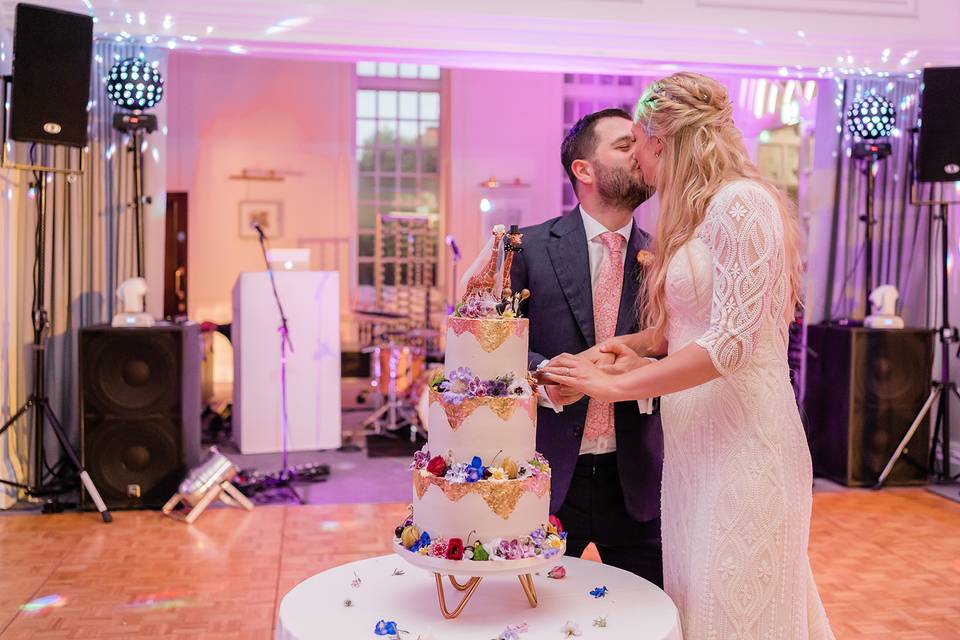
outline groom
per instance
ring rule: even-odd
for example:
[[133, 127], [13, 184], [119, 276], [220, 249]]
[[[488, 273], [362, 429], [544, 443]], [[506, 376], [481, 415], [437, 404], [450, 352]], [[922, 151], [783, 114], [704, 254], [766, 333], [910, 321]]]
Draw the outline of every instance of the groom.
[[[619, 109], [608, 109], [588, 115], [577, 122], [563, 141], [560, 158], [581, 204], [565, 215], [523, 230], [523, 252], [516, 254], [510, 274], [514, 290], [529, 289], [530, 352], [529, 367], [534, 370], [559, 353], [580, 353], [611, 337], [637, 331], [637, 297], [640, 287], [637, 254], [649, 244], [649, 236], [634, 223], [632, 211], [650, 196], [650, 189], [641, 182], [632, 157], [634, 142], [629, 114]], [[537, 449], [545, 455], [552, 468], [551, 511], [557, 515], [567, 533], [567, 554], [578, 558], [590, 542], [594, 542], [604, 563], [624, 568], [662, 587], [662, 557], [660, 539], [660, 490], [664, 440], [658, 415], [641, 415], [637, 402], [605, 404], [574, 394], [557, 385], [544, 385], [538, 412]]]

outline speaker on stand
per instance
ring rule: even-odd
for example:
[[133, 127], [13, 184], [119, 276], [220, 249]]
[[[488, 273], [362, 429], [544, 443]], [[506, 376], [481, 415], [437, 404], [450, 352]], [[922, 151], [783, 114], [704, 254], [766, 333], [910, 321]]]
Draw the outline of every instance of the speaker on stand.
[[201, 386], [200, 382], [201, 348], [199, 324], [159, 325], [148, 328], [98, 326], [81, 329], [80, 336], [81, 453], [83, 462], [99, 488], [104, 501], [113, 509], [134, 508], [160, 508], [177, 490], [187, 471], [201, 462]]
[[[105, 524], [113, 520], [95, 485], [69, 440], [47, 397], [46, 346], [50, 330], [46, 291], [47, 182], [51, 174], [74, 176], [84, 173], [84, 146], [87, 140], [87, 104], [89, 99], [93, 30], [93, 17], [24, 4], [17, 4], [15, 21], [13, 75], [2, 77], [0, 156], [2, 168], [28, 172], [33, 180], [30, 186], [36, 190], [36, 234], [34, 288], [30, 319], [33, 331], [31, 385], [27, 399], [0, 428], [1, 435], [24, 416], [31, 416], [33, 445], [31, 477], [27, 483], [0, 478], [0, 484], [18, 489], [29, 499], [44, 499], [44, 512], [60, 511], [59, 497], [66, 490], [55, 478], [50, 484], [44, 471], [47, 466], [44, 444], [45, 426], [49, 423], [65, 455], [76, 471], [84, 491], [90, 495]], [[11, 161], [12, 141], [30, 142], [29, 163]], [[36, 144], [50, 145], [54, 162], [47, 165], [45, 152], [37, 159]], [[63, 146], [66, 166], [56, 166], [57, 146]], [[79, 156], [78, 167], [71, 166], [72, 150]], [[54, 304], [56, 291], [51, 291], [50, 304]]]
[[[960, 330], [951, 323], [949, 303], [951, 298], [949, 281], [950, 263], [949, 205], [960, 202], [955, 196], [947, 197], [953, 190], [952, 183], [960, 179], [960, 122], [956, 120], [955, 98], [960, 88], [960, 67], [924, 69], [921, 85], [920, 117], [916, 131], [919, 135], [911, 180], [910, 203], [916, 206], [937, 206], [932, 219], [940, 225], [940, 290], [937, 298], [940, 305], [940, 324], [935, 328], [940, 345], [940, 378], [932, 380], [928, 397], [878, 479], [875, 488], [880, 488], [907, 447], [915, 442], [915, 434], [931, 409], [936, 404], [935, 424], [930, 453], [930, 467], [934, 480], [942, 484], [949, 484], [959, 478], [951, 474], [950, 433], [950, 413], [951, 395], [960, 399], [957, 383], [952, 379], [950, 368], [953, 346], [960, 342]], [[940, 453], [940, 468], [936, 468], [937, 449]]]

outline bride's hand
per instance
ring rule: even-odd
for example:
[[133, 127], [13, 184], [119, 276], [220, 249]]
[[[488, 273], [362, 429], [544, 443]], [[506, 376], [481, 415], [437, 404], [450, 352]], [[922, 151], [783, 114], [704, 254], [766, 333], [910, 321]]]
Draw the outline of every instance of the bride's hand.
[[613, 376], [605, 372], [588, 358], [580, 357], [565, 353], [552, 359], [542, 370], [549, 378], [555, 382], [580, 392], [602, 402], [609, 402], [613, 400], [610, 394]]
[[611, 358], [610, 364], [602, 364], [599, 366], [600, 370], [606, 373], [616, 375], [621, 374], [646, 365], [650, 364], [650, 360], [641, 357], [631, 348], [620, 341], [612, 340], [608, 340], [601, 344], [599, 348], [599, 352]]

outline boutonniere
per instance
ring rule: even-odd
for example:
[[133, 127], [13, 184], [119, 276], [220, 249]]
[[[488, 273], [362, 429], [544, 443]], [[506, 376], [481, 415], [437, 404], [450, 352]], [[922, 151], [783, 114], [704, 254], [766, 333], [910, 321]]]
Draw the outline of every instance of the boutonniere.
[[654, 254], [647, 250], [639, 250], [636, 256], [636, 260], [639, 267], [644, 269], [652, 265], [654, 261]]

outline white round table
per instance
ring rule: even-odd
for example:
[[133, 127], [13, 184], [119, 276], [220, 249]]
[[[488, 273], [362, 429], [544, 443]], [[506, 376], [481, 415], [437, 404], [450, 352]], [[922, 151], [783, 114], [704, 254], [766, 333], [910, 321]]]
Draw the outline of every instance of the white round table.
[[[563, 556], [554, 564], [565, 566], [566, 576], [562, 579], [547, 578], [547, 568], [533, 577], [540, 605], [531, 608], [516, 576], [484, 577], [460, 616], [446, 621], [440, 612], [434, 574], [412, 566], [393, 554], [341, 565], [318, 574], [297, 585], [281, 600], [276, 640], [296, 640], [342, 638], [358, 639], [388, 637], [373, 633], [378, 620], [396, 621], [402, 640], [489, 640], [497, 638], [510, 625], [527, 624], [528, 631], [518, 636], [520, 640], [562, 640], [566, 624], [577, 625], [582, 635], [571, 637], [613, 640], [683, 640], [676, 607], [664, 592], [652, 584], [628, 572], [594, 562]], [[444, 580], [447, 604], [452, 610], [463, 595]], [[606, 597], [596, 598], [589, 592], [606, 585]], [[469, 576], [458, 576], [463, 583]]]

